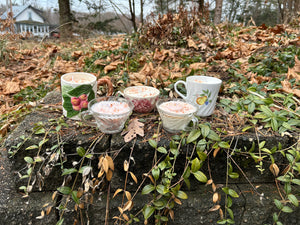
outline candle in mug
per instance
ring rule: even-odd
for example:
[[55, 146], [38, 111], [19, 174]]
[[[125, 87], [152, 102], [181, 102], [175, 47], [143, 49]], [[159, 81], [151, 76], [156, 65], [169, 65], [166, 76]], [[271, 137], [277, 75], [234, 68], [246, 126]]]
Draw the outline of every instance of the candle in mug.
[[160, 109], [170, 113], [183, 114], [185, 114], [194, 113], [196, 109], [195, 108], [195, 107], [188, 103], [180, 101], [170, 101], [162, 103], [159, 107]]
[[93, 105], [91, 108], [92, 111], [97, 113], [104, 114], [116, 115], [121, 114], [127, 113], [130, 111], [130, 107], [129, 106], [126, 102], [108, 101], [102, 101]]

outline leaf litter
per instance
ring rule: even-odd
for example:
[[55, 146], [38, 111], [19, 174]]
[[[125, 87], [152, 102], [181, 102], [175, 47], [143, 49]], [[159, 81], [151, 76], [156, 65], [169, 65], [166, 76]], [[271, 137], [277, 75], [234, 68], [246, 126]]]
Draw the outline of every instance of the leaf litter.
[[[176, 14], [168, 14], [147, 22], [141, 30], [138, 39], [140, 46], [135, 46], [136, 54], [140, 53], [140, 57], [136, 59], [139, 66], [138, 70], [131, 70], [128, 66], [128, 49], [121, 50], [118, 55], [112, 54], [104, 59], [96, 58], [93, 64], [101, 67], [95, 75], [99, 76], [100, 71], [112, 77], [116, 88], [137, 85], [149, 85], [170, 91], [169, 96], [177, 96], [169, 87], [175, 80], [182, 79], [187, 75], [203, 71], [208, 75], [216, 76], [224, 80], [224, 86], [221, 91], [226, 92], [232, 84], [226, 82], [228, 78], [228, 70], [236, 63], [240, 63], [240, 68], [235, 69], [253, 84], [259, 84], [273, 78], [261, 76], [249, 70], [249, 57], [265, 52], [275, 52], [286, 46], [300, 46], [299, 30], [290, 26], [280, 24], [273, 27], [261, 26], [252, 26], [244, 27], [237, 24], [233, 32], [228, 24], [221, 24], [214, 27], [199, 23], [199, 16], [188, 17], [184, 10]], [[20, 108], [29, 107], [14, 98], [16, 94], [29, 87], [34, 89], [43, 83], [51, 90], [60, 88], [60, 76], [65, 73], [86, 70], [86, 61], [92, 57], [95, 53], [103, 51], [113, 51], [121, 49], [124, 44], [132, 44], [126, 35], [117, 35], [108, 38], [104, 36], [88, 39], [79, 39], [72, 41], [61, 42], [52, 40], [39, 43], [31, 40], [22, 40], [15, 36], [11, 37], [7, 35], [2, 40], [6, 40], [2, 48], [0, 66], [0, 115], [8, 114]], [[294, 67], [289, 67], [287, 73], [280, 74], [282, 88], [277, 90], [300, 97], [300, 61], [296, 56]], [[130, 141], [138, 135], [144, 137], [144, 129], [141, 122], [135, 118], [129, 123], [128, 128], [123, 134], [126, 141]], [[8, 132], [10, 123], [6, 121], [0, 123], [2, 136]], [[128, 75], [128, 82], [121, 81], [126, 71]], [[180, 24], [189, 24], [189, 26], [182, 26], [174, 35], [174, 28], [180, 28]], [[191, 61], [192, 59], [199, 56], [198, 60]], [[143, 48], [147, 43], [151, 47]], [[181, 47], [181, 42], [187, 44]], [[216, 112], [217, 115], [224, 112]], [[123, 58], [125, 53], [127, 58]], [[229, 36], [230, 31], [233, 35]]]

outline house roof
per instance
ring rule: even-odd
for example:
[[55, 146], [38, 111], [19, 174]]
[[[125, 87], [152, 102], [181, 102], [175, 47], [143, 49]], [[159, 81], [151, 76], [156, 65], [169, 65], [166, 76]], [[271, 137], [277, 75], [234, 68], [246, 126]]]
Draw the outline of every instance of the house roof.
[[[44, 19], [45, 18], [41, 15], [40, 10], [39, 10], [35, 8], [30, 5], [24, 5], [22, 6], [12, 6], [13, 18], [15, 18], [25, 10], [28, 8], [31, 8], [39, 15]], [[8, 14], [10, 11], [10, 9], [9, 9], [1, 15], [1, 19], [3, 20], [7, 19]]]

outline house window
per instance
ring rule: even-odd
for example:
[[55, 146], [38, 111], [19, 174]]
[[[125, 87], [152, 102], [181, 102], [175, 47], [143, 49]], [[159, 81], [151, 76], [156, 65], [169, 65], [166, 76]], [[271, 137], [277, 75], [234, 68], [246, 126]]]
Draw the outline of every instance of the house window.
[[30, 12], [28, 12], [28, 19], [31, 20], [32, 20], [32, 13]]

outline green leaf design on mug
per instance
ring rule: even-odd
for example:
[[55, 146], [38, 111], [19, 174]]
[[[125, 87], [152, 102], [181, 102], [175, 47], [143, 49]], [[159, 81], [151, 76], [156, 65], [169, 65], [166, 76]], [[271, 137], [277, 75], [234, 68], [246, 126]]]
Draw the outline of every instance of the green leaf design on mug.
[[89, 93], [93, 92], [92, 87], [92, 85], [81, 85], [77, 87], [68, 92], [69, 95], [72, 96], [78, 97], [83, 94], [91, 94]]

